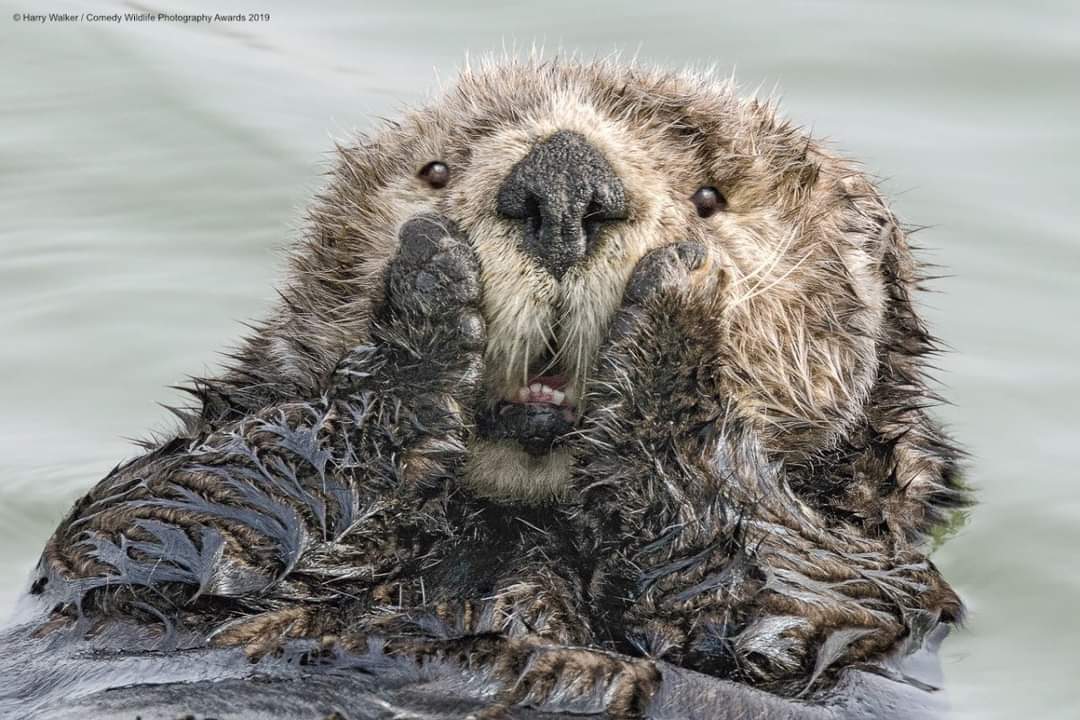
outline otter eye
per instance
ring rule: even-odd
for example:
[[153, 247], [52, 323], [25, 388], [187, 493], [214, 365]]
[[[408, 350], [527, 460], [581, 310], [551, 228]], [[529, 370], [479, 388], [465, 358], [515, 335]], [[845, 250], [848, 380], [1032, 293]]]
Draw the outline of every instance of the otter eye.
[[694, 205], [699, 216], [703, 218], [707, 218], [717, 212], [726, 209], [727, 205], [726, 198], [715, 187], [709, 186], [704, 186], [699, 189], [691, 196], [690, 200]]
[[434, 189], [439, 189], [444, 187], [448, 184], [450, 176], [450, 171], [447, 165], [440, 161], [432, 161], [425, 165], [417, 175]]

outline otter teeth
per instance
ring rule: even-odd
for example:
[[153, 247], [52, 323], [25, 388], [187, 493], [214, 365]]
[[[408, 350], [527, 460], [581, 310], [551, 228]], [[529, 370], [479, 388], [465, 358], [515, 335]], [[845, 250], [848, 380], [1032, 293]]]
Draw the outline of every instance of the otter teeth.
[[559, 406], [567, 404], [566, 394], [561, 390], [555, 389], [543, 383], [535, 382], [529, 385], [519, 388], [514, 399], [518, 402], [523, 403], [542, 403], [551, 404]]

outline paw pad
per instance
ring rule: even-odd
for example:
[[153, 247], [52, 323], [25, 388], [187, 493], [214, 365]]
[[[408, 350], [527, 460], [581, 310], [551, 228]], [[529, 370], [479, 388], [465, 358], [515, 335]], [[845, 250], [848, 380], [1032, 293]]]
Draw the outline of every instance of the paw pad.
[[473, 250], [453, 221], [431, 215], [423, 215], [408, 220], [399, 231], [400, 247], [388, 270], [388, 299], [392, 306], [400, 310], [417, 312], [425, 316], [452, 314], [460, 312], [463, 307], [475, 304], [480, 296], [479, 266]]
[[638, 304], [653, 296], [677, 290], [690, 284], [693, 274], [707, 265], [708, 251], [702, 243], [686, 241], [663, 247], [652, 251], [639, 261], [627, 285], [623, 302], [630, 304]]

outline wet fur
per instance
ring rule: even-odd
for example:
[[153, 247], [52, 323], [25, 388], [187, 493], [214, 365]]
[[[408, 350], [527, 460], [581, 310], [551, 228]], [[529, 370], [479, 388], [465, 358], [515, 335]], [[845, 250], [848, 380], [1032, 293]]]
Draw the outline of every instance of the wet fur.
[[[328, 637], [359, 652], [376, 636], [400, 653], [446, 655], [494, 669], [506, 684], [495, 705], [541, 704], [557, 690], [567, 703], [567, 672], [589, 677], [574, 693], [602, 685], [614, 715], [641, 716], [660, 681], [652, 662], [662, 660], [795, 697], [827, 683], [841, 667], [881, 657], [938, 622], [956, 621], [961, 604], [927, 557], [926, 535], [965, 499], [957, 474], [957, 451], [925, 411], [936, 400], [925, 384], [922, 365], [936, 347], [911, 301], [921, 279], [901, 228], [870, 181], [756, 100], [738, 99], [731, 85], [704, 75], [668, 73], [601, 62], [581, 64], [528, 61], [470, 69], [442, 99], [357, 145], [345, 146], [291, 265], [278, 310], [238, 351], [225, 374], [194, 383], [199, 405], [178, 433], [112, 473], [77, 504], [47, 545], [33, 590], [56, 603], [51, 629], [83, 619], [132, 614], [152, 624], [201, 626], [209, 643], [244, 645], [256, 658], [291, 638]], [[517, 248], [513, 225], [492, 212], [499, 182], [535, 141], [561, 128], [583, 133], [625, 182], [630, 218], [606, 232], [596, 254], [557, 284]], [[552, 458], [533, 460], [510, 444], [493, 447], [472, 437], [474, 413], [523, 383], [535, 359], [554, 346], [585, 414], [578, 430]], [[716, 185], [728, 199], [727, 212], [700, 219], [686, 199], [703, 184]], [[427, 189], [414, 173], [432, 158], [446, 161], [455, 175], [444, 191]]]

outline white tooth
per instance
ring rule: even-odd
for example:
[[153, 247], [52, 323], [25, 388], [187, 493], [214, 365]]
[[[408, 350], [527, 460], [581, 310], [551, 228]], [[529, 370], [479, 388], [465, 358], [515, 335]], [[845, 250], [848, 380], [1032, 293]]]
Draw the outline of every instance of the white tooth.
[[557, 405], [561, 405], [565, 398], [565, 393], [559, 390], [553, 390], [551, 394], [552, 402]]
[[529, 388], [525, 387], [520, 387], [517, 392], [517, 402], [527, 402], [529, 398], [530, 394]]
[[543, 386], [539, 383], [533, 383], [528, 388], [531, 392], [538, 393], [542, 392]]

